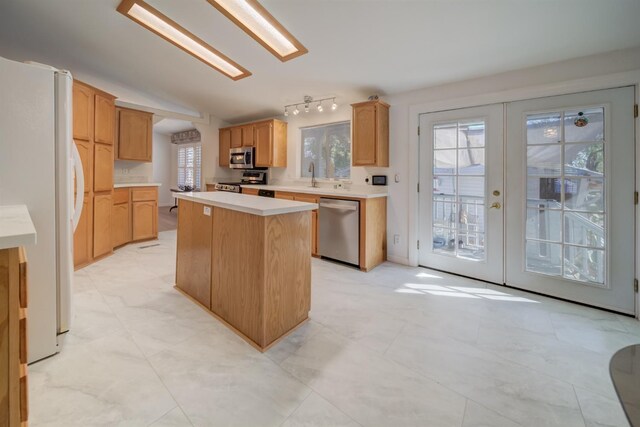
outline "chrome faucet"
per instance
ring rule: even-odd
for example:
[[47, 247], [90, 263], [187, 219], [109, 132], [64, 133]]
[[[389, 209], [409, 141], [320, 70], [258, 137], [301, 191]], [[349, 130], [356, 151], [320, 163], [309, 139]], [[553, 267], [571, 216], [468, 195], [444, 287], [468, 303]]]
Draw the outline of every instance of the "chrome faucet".
[[315, 167], [314, 162], [310, 162], [308, 171], [311, 172], [312, 176], [311, 177], [311, 187], [315, 188], [317, 185], [317, 183], [315, 177]]

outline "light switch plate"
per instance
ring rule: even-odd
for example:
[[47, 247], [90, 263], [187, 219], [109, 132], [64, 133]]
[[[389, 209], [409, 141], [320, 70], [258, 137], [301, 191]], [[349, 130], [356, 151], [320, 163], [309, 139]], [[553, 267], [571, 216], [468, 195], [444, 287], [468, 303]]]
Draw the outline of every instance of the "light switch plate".
[[207, 206], [204, 206], [204, 207], [203, 211], [204, 215], [209, 216], [211, 216], [211, 207]]

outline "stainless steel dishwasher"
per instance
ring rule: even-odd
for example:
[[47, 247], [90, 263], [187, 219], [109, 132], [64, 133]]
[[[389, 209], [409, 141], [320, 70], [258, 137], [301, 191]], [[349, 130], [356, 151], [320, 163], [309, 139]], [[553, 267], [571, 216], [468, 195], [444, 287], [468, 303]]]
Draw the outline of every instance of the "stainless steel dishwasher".
[[359, 265], [359, 201], [324, 198], [320, 198], [319, 209], [319, 235], [318, 250], [320, 256], [356, 265]]

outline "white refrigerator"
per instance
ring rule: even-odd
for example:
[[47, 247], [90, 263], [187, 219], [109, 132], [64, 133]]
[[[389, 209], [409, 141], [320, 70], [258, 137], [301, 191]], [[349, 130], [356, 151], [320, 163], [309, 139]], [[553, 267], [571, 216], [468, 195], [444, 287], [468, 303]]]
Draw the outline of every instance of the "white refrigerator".
[[[70, 322], [73, 272], [73, 232], [82, 208], [83, 176], [78, 154], [72, 139], [72, 78], [71, 73], [40, 64], [15, 62], [0, 57], [0, 205], [23, 204], [27, 206], [37, 232], [37, 244], [26, 247], [28, 266], [28, 308], [29, 312], [28, 335], [29, 362], [39, 361], [60, 351], [61, 335], [68, 331]], [[73, 185], [74, 172], [78, 180], [77, 196], [74, 196]]]

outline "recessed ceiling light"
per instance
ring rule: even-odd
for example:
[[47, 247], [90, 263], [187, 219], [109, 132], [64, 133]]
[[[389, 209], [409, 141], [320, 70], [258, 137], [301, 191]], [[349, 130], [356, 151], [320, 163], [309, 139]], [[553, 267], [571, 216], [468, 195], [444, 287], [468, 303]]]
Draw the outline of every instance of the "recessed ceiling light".
[[238, 80], [250, 76], [250, 72], [166, 16], [141, 0], [123, 0], [117, 8], [119, 12], [198, 59], [234, 80]]
[[257, 0], [206, 0], [212, 5], [283, 62], [287, 61], [308, 52], [308, 50], [271, 15]]

